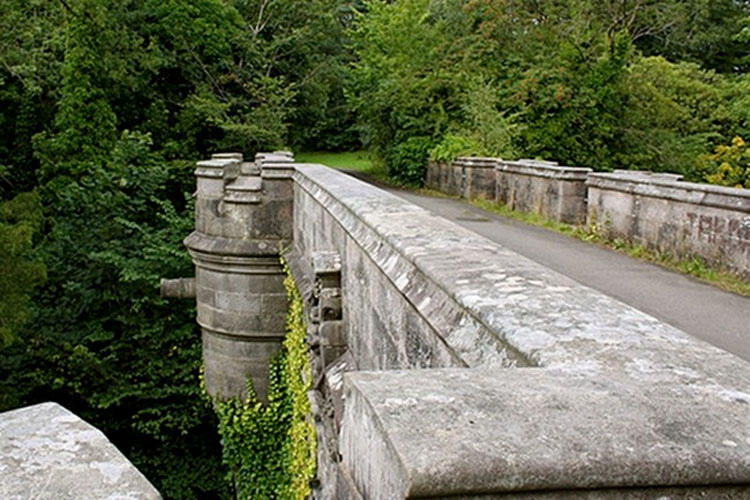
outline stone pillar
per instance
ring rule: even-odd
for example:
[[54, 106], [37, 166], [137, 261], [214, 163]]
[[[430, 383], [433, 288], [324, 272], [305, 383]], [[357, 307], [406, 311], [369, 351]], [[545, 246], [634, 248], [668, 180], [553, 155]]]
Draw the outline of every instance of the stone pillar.
[[195, 174], [197, 178], [196, 205], [196, 230], [184, 241], [196, 266], [195, 287], [197, 302], [197, 320], [202, 329], [203, 351], [206, 389], [213, 396], [224, 399], [245, 393], [247, 378], [251, 378], [255, 392], [262, 401], [267, 401], [269, 360], [279, 351], [284, 334], [287, 301], [283, 284], [284, 274], [279, 257], [281, 249], [289, 245], [292, 233], [292, 189], [293, 159], [290, 154], [269, 154], [261, 156], [254, 162], [243, 162], [240, 154], [228, 153], [213, 156], [211, 160], [199, 162]]

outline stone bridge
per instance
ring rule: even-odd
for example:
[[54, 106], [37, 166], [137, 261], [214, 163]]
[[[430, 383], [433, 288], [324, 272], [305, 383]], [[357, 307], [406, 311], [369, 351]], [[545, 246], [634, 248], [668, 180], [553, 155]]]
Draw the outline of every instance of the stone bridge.
[[326, 499], [648, 499], [750, 499], [750, 364], [529, 260], [388, 193], [324, 166], [295, 163], [289, 153], [260, 154], [250, 163], [237, 154], [218, 155], [197, 165], [196, 230], [185, 240], [196, 266], [195, 282], [165, 283], [182, 295], [197, 295], [198, 321], [202, 327], [207, 390], [223, 398], [240, 393], [249, 374], [262, 398], [267, 389], [267, 359], [280, 347], [286, 306], [279, 255], [283, 252], [306, 300], [315, 375], [314, 408], [319, 440], [317, 498]]

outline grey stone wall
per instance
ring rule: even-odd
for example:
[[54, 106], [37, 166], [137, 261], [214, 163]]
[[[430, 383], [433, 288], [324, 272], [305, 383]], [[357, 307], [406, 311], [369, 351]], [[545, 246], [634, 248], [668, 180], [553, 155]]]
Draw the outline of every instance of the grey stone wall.
[[[229, 310], [239, 315], [226, 337], [226, 352], [257, 366], [265, 354], [255, 332], [245, 342], [245, 326], [277, 289], [269, 280], [242, 282], [240, 269], [270, 266], [270, 241], [291, 243], [285, 252], [310, 314], [308, 342], [315, 358], [313, 402], [319, 438], [318, 486], [314, 496], [319, 499], [492, 498], [585, 498], [628, 499], [682, 498], [750, 498], [750, 364], [537, 264], [384, 191], [321, 165], [283, 163], [283, 168], [272, 168], [263, 156], [252, 165], [240, 165], [237, 181], [257, 170], [264, 181], [279, 176], [281, 191], [292, 197], [278, 209], [292, 209], [289, 230], [263, 229], [266, 218], [247, 216], [245, 230], [229, 242], [200, 232], [187, 240], [197, 264], [196, 287], [203, 334], [219, 330], [218, 317], [201, 316], [201, 305], [224, 293], [240, 293]], [[465, 165], [434, 171], [429, 178], [466, 189]], [[236, 365], [216, 363], [210, 369], [230, 381]], [[277, 239], [245, 238], [260, 228]], [[215, 295], [200, 291], [214, 282]], [[215, 217], [226, 217], [220, 202]], [[224, 172], [233, 172], [234, 165], [223, 164]], [[212, 241], [201, 247], [194, 239]], [[213, 269], [216, 280], [205, 279]]]
[[0, 499], [10, 500], [160, 500], [161, 496], [149, 482], [105, 436], [97, 429], [56, 403], [44, 403], [0, 413]]
[[443, 192], [450, 195], [469, 199], [476, 198], [495, 200], [496, 183], [494, 170], [497, 162], [495, 158], [469, 157], [461, 157], [450, 163], [441, 163], [429, 162], [425, 183], [427, 187]]
[[470, 157], [458, 157], [454, 163], [455, 166], [461, 168], [463, 184], [459, 193], [462, 198], [469, 199], [477, 198], [488, 200], [494, 200], [496, 197], [496, 179], [495, 170], [497, 163], [496, 158]]
[[729, 268], [750, 278], [750, 190], [739, 189], [683, 182], [676, 175], [626, 171], [618, 171], [614, 173], [599, 173], [590, 175], [587, 183], [589, 196], [588, 215], [589, 222], [598, 225], [601, 231], [617, 238], [623, 238], [678, 257], [697, 255], [710, 262]]
[[327, 450], [319, 464], [326, 480], [319, 498], [521, 498], [521, 494], [541, 498], [592, 498], [592, 489], [602, 492], [600, 498], [703, 498], [742, 498], [750, 495], [750, 409], [750, 364], [625, 305], [579, 284], [378, 189], [319, 165], [296, 165], [294, 244], [299, 260], [321, 251], [340, 254], [343, 316], [348, 352], [320, 381], [327, 395], [320, 404], [335, 420], [325, 438]]
[[268, 388], [268, 360], [279, 350], [284, 334], [287, 301], [283, 283], [284, 275], [279, 258], [280, 249], [288, 245], [292, 234], [292, 158], [286, 154], [262, 154], [253, 162], [244, 162], [241, 154], [229, 153], [214, 156], [211, 160], [199, 162], [195, 174], [197, 178], [196, 205], [196, 230], [184, 241], [196, 266], [194, 286], [197, 303], [197, 321], [201, 325], [206, 389], [211, 395], [223, 398], [244, 394], [248, 375], [252, 379], [254, 390], [261, 400], [265, 400]]
[[[620, 238], [679, 257], [698, 256], [716, 265], [727, 268], [745, 276], [750, 276], [750, 190], [682, 182], [680, 175], [631, 171], [618, 171], [614, 173], [593, 173], [590, 169], [559, 166], [554, 163], [531, 160], [506, 161], [483, 158], [460, 158], [450, 164], [429, 164], [426, 186], [448, 194], [465, 198], [493, 199], [515, 210], [535, 213], [552, 220], [578, 225], [586, 223], [615, 238]], [[497, 164], [494, 170], [488, 167]], [[494, 178], [495, 186], [490, 188]]]
[[559, 166], [554, 163], [542, 162], [530, 160], [499, 161], [497, 168], [497, 201], [515, 210], [535, 213], [552, 220], [573, 224], [579, 224], [585, 222], [586, 206], [586, 178], [592, 169]]

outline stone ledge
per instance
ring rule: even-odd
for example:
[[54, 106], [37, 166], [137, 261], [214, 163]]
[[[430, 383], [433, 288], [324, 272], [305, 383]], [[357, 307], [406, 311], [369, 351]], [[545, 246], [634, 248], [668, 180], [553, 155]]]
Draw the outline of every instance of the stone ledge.
[[593, 173], [589, 175], [586, 185], [591, 188], [610, 190], [686, 203], [742, 212], [750, 213], [750, 189], [743, 189], [679, 181], [680, 176], [659, 174], [649, 175], [642, 172], [617, 171], [613, 173]]
[[24, 500], [32, 498], [38, 500], [157, 500], [162, 497], [149, 482], [101, 432], [55, 402], [42, 404], [0, 413], [0, 497], [4, 500]]
[[235, 257], [239, 259], [236, 263], [241, 264], [244, 257], [264, 256], [271, 257], [277, 257], [282, 249], [288, 247], [291, 242], [284, 240], [262, 239], [250, 239], [244, 240], [207, 235], [194, 231], [182, 242], [191, 251], [201, 254], [202, 258], [207, 261], [215, 261], [221, 263], [230, 263], [226, 258]]
[[495, 168], [497, 164], [498, 160], [497, 158], [485, 157], [457, 157], [454, 161], [452, 166], [462, 167], [477, 168]]
[[499, 161], [496, 169], [501, 172], [529, 176], [562, 180], [581, 181], [585, 181], [587, 177], [594, 170], [587, 168], [560, 166], [556, 164], [544, 162], [519, 160], [520, 161]]
[[[345, 465], [366, 497], [375, 500], [466, 495], [497, 495], [533, 491], [584, 491], [593, 488], [679, 487], [698, 495], [706, 488], [731, 484], [750, 498], [750, 393], [719, 393], [709, 384], [670, 384], [668, 378], [630, 377], [620, 374], [590, 376], [563, 371], [527, 368], [507, 370], [445, 369], [350, 373], [345, 376], [347, 406], [345, 412], [341, 448]], [[709, 498], [735, 498], [718, 494]]]
[[[750, 493], [750, 365], [735, 356], [700, 341], [633, 308], [582, 285], [384, 191], [319, 165], [298, 165], [294, 178], [298, 197], [312, 213], [321, 210], [362, 249], [392, 285], [467, 366], [478, 370], [413, 370], [406, 372], [350, 373], [349, 392], [340, 450], [364, 498], [389, 500], [408, 497], [459, 498], [654, 498], [655, 492], [675, 490], [675, 498], [747, 498]], [[589, 496], [594, 488], [604, 492], [601, 497]]]
[[[382, 190], [321, 165], [297, 164], [296, 183], [331, 215], [356, 244], [364, 250], [396, 288], [402, 293], [418, 312], [442, 336], [442, 340], [466, 366], [526, 366], [530, 362], [474, 317], [467, 315], [460, 302], [453, 295], [449, 287], [429, 276], [410, 253], [420, 247], [408, 245], [404, 248], [400, 235], [414, 230], [414, 236], [421, 239], [432, 229], [439, 235], [444, 223], [452, 228], [456, 226], [420, 208]], [[448, 236], [451, 246], [463, 240]], [[484, 245], [490, 251], [495, 248], [488, 240]], [[456, 321], [446, 321], [445, 316], [455, 316]]]

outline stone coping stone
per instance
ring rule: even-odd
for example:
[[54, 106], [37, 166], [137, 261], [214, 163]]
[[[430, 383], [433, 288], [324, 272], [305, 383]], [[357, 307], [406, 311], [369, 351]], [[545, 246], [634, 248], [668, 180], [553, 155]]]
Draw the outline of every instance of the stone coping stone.
[[611, 173], [593, 173], [588, 175], [587, 186], [604, 190], [617, 191], [649, 197], [660, 198], [679, 202], [750, 213], [750, 189], [736, 188], [680, 181], [681, 176], [674, 174], [657, 174], [647, 172], [619, 170]]
[[453, 164], [456, 166], [461, 166], [475, 168], [495, 168], [498, 161], [498, 158], [484, 157], [459, 157], [454, 160]]
[[232, 160], [243, 161], [243, 153], [235, 152], [226, 152], [222, 153], [216, 153], [211, 156], [211, 160], [217, 160], [228, 159]]
[[589, 168], [561, 166], [552, 162], [546, 162], [531, 160], [521, 160], [517, 161], [500, 161], [496, 167], [498, 171], [523, 175], [564, 180], [585, 181], [587, 177], [593, 170]]
[[[715, 391], [711, 384], [659, 384], [651, 380], [614, 373], [594, 376], [555, 370], [524, 368], [505, 370], [438, 369], [380, 372], [353, 372], [345, 375], [346, 402], [342, 439], [343, 460], [360, 488], [371, 488], [364, 493], [371, 499], [409, 498], [532, 491], [583, 490], [593, 488], [697, 487], [739, 485], [750, 499], [750, 394], [727, 394]], [[373, 450], [372, 455], [361, 456], [364, 450]]]
[[58, 404], [50, 402], [0, 413], [0, 498], [7, 500], [157, 500], [162, 497], [149, 482], [101, 432]]
[[226, 158], [221, 157], [208, 160], [203, 160], [196, 163], [197, 167], [194, 171], [194, 175], [197, 177], [216, 178], [231, 178], [236, 177], [239, 172], [241, 158], [226, 157]]

